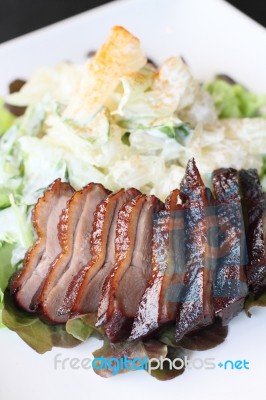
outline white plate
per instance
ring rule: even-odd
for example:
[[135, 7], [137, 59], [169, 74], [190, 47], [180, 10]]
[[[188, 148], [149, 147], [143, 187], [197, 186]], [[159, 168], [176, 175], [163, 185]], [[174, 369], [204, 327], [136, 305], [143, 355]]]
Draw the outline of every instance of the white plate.
[[[256, 91], [266, 92], [266, 33], [263, 28], [238, 12], [226, 3], [216, 0], [123, 0], [91, 11], [15, 40], [6, 43], [0, 46], [0, 93], [5, 93], [8, 84], [13, 78], [20, 77], [27, 78], [40, 65], [50, 65], [65, 59], [76, 61], [82, 61], [89, 50], [97, 48], [104, 40], [112, 26], [116, 24], [123, 25], [140, 38], [148, 56], [159, 62], [172, 55], [179, 54], [183, 55], [191, 67], [194, 74], [200, 79], [209, 78], [217, 72], [227, 73]], [[164, 399], [168, 397], [192, 399], [197, 397], [216, 400], [235, 397], [249, 400], [264, 393], [264, 370], [266, 351], [265, 341], [266, 333], [266, 310], [256, 309], [250, 321], [243, 313], [231, 323], [229, 336], [224, 344], [213, 350], [195, 354], [195, 357], [211, 357], [218, 361], [245, 359], [250, 362], [250, 370], [223, 370], [218, 367], [214, 370], [188, 370], [180, 377], [172, 381], [158, 382], [143, 372], [136, 372], [106, 380], [99, 377], [90, 370], [55, 369], [54, 360], [56, 354], [61, 353], [63, 357], [72, 357], [86, 358], [91, 357], [91, 353], [100, 343], [93, 340], [74, 349], [67, 350], [57, 349], [42, 356], [37, 354], [27, 346], [13, 333], [4, 329], [0, 331], [1, 358], [0, 363], [0, 399], [7, 400], [28, 399], [45, 400], [49, 399], [80, 400], [107, 398], [111, 400], [122, 397], [129, 399], [141, 398]]]

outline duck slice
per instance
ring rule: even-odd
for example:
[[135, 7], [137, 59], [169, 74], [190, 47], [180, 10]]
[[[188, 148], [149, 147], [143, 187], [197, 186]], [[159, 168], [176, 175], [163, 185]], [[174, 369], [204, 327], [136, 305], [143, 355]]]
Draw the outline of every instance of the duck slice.
[[97, 326], [105, 324], [105, 330], [107, 335], [112, 342], [118, 341], [129, 336], [135, 314], [140, 300], [145, 290], [152, 273], [152, 248], [153, 222], [154, 214], [163, 209], [164, 205], [154, 196], [148, 196], [142, 195], [125, 204], [119, 213], [117, 225], [115, 245], [116, 255], [116, 262], [111, 272], [104, 282], [103, 292], [98, 311], [98, 317]]
[[98, 204], [111, 193], [99, 184], [91, 183], [82, 190], [75, 193], [69, 202], [67, 207], [63, 212], [61, 216], [58, 231], [62, 251], [53, 263], [41, 291], [38, 301], [40, 313], [43, 319], [55, 323], [63, 323], [67, 321], [69, 315], [58, 315], [57, 311], [62, 305], [69, 285], [79, 270], [91, 260], [90, 243], [94, 213]]
[[132, 188], [127, 190], [123, 189], [118, 192], [109, 196], [98, 205], [95, 213], [92, 231], [91, 244], [91, 252], [92, 258], [89, 264], [83, 267], [70, 284], [63, 305], [58, 312], [61, 314], [69, 313], [72, 309], [72, 314], [84, 314], [97, 312], [104, 281], [110, 272], [115, 262], [115, 238], [118, 215], [119, 211], [125, 203], [142, 194], [137, 190]]
[[163, 276], [161, 294], [160, 292], [159, 313], [159, 325], [167, 324], [167, 323], [175, 321], [177, 312], [178, 305], [180, 300], [180, 294], [184, 278], [185, 268], [184, 240], [185, 236], [184, 223], [184, 209], [180, 201], [179, 194], [179, 190], [174, 190], [166, 201], [166, 208], [170, 214], [169, 227], [168, 259], [167, 268]]
[[185, 249], [185, 271], [183, 285], [177, 310], [176, 325], [176, 341], [180, 340], [184, 335], [202, 326], [212, 323], [214, 314], [213, 310], [212, 293], [212, 275], [211, 260], [213, 260], [213, 249], [208, 242], [208, 232], [209, 228], [212, 223], [212, 215], [208, 215], [209, 213], [210, 200], [208, 197], [208, 192], [202, 180], [193, 158], [188, 163], [185, 175], [180, 186], [180, 197], [182, 201], [184, 209]]
[[256, 299], [257, 298], [266, 291], [266, 261], [265, 238], [264, 234], [263, 217], [265, 213], [265, 199], [257, 170], [252, 169], [248, 170], [240, 170], [240, 182], [242, 194], [243, 206], [245, 212], [246, 232], [248, 259], [248, 265], [246, 269], [247, 283], [250, 289], [254, 294]]
[[139, 303], [131, 331], [130, 340], [134, 340], [141, 337], [146, 336], [158, 328], [162, 324], [170, 321], [175, 318], [176, 311], [175, 310], [176, 304], [173, 298], [169, 299], [169, 294], [167, 297], [167, 292], [172, 286], [174, 281], [176, 281], [176, 272], [175, 268], [176, 254], [178, 245], [176, 242], [180, 223], [179, 216], [174, 212], [181, 207], [178, 203], [179, 190], [175, 190], [169, 196], [166, 201], [166, 210], [160, 212], [155, 215], [153, 223], [152, 254], [152, 266], [153, 272], [145, 291]]
[[32, 300], [45, 278], [49, 270], [51, 264], [58, 254], [60, 253], [61, 249], [57, 234], [57, 226], [61, 212], [66, 206], [68, 201], [74, 193], [74, 189], [67, 183], [62, 183], [59, 178], [48, 188], [43, 197], [39, 199], [32, 213], [32, 219], [33, 225], [38, 237], [37, 241], [34, 245], [28, 252], [23, 263], [23, 267], [16, 276], [12, 279], [10, 288], [12, 293], [18, 306], [29, 312], [34, 312], [36, 307], [32, 305]]
[[214, 285], [214, 300], [215, 314], [221, 318], [224, 325], [228, 324], [229, 321], [243, 309], [244, 301], [248, 291], [244, 266], [246, 262], [246, 246], [242, 210], [239, 192], [238, 172], [235, 169], [229, 168], [227, 169], [221, 169], [214, 171], [212, 178], [214, 194], [216, 201], [217, 224], [219, 229], [218, 238], [218, 253]]

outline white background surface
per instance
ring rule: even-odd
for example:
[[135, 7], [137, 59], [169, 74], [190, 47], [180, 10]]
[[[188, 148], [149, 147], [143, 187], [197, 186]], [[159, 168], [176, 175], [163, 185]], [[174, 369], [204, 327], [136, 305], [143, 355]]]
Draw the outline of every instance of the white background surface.
[[[168, 57], [177, 54], [183, 55], [191, 67], [194, 74], [200, 79], [209, 78], [217, 72], [227, 73], [256, 91], [266, 92], [266, 34], [264, 29], [236, 11], [228, 5], [218, 0], [122, 0], [116, 3], [108, 5], [16, 40], [0, 45], [0, 93], [4, 93], [10, 80], [17, 77], [26, 78], [40, 65], [50, 65], [63, 60], [82, 61], [89, 50], [97, 48], [104, 40], [113, 25], [119, 24], [124, 26], [141, 39], [147, 55], [159, 62]], [[217, 363], [230, 359], [234, 360], [245, 359], [250, 362], [250, 370], [225, 371], [218, 368], [214, 370], [188, 370], [179, 378], [166, 382], [158, 382], [142, 371], [120, 376], [107, 380], [99, 377], [90, 370], [73, 370], [68, 367], [64, 370], [54, 369], [54, 356], [61, 352], [63, 357], [89, 358], [93, 350], [100, 346], [100, 342], [93, 340], [74, 349], [65, 350], [55, 349], [51, 352], [41, 356], [34, 352], [13, 333], [5, 329], [0, 331], [0, 400], [34, 399], [43, 400], [51, 399], [78, 400], [107, 398], [111, 400], [124, 397], [130, 400], [150, 398], [156, 400], [173, 398], [190, 399], [194, 398], [215, 399], [251, 399], [264, 396], [265, 384], [266, 332], [266, 309], [255, 309], [251, 320], [242, 314], [231, 323], [229, 335], [225, 343], [217, 348], [203, 353], [196, 353], [195, 357], [214, 357]]]

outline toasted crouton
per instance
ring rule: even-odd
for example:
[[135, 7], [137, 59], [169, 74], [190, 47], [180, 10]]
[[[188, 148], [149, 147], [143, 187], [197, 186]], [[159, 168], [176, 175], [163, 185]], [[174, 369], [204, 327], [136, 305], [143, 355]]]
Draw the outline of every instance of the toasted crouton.
[[142, 68], [147, 62], [140, 47], [140, 41], [122, 27], [116, 26], [112, 30], [105, 44], [99, 50], [94, 58], [88, 62], [76, 94], [64, 112], [65, 118], [81, 119], [85, 119], [96, 114], [105, 103], [111, 93], [117, 86], [120, 78], [130, 73], [135, 72]]

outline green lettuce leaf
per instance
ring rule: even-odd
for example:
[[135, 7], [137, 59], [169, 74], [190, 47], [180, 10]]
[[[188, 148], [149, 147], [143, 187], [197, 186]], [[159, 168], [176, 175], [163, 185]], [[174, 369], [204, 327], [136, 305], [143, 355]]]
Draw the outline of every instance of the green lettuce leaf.
[[[151, 340], [144, 342], [140, 340], [132, 342], [128, 341], [124, 341], [119, 343], [111, 343], [104, 334], [104, 330], [101, 328], [95, 328], [95, 324], [98, 316], [95, 314], [88, 314], [69, 320], [66, 324], [66, 331], [80, 341], [86, 341], [89, 337], [94, 336], [104, 340], [103, 346], [95, 351], [93, 354], [95, 358], [105, 357], [105, 359], [109, 360], [113, 358], [121, 359], [125, 356], [130, 360], [137, 358], [141, 358], [143, 361], [146, 356], [148, 359], [155, 358], [166, 357], [171, 359], [180, 358], [184, 359], [185, 350], [178, 346], [174, 347], [166, 346], [166, 344], [158, 340]], [[177, 370], [174, 369], [170, 370], [169, 365], [165, 363], [163, 370], [157, 369], [151, 370], [149, 374], [159, 380], [168, 380], [178, 376], [184, 372], [184, 368]], [[93, 369], [97, 374], [103, 377], [109, 377], [128, 372], [130, 371], [124, 367], [118, 371], [114, 365], [109, 368], [100, 368], [100, 360], [96, 360], [96, 368]]]
[[[93, 354], [95, 358], [94, 371], [99, 375], [106, 378], [111, 377], [115, 375], [137, 370], [144, 370], [149, 373], [152, 377], [163, 381], [172, 379], [182, 374], [185, 368], [175, 369], [169, 369], [169, 362], [164, 362], [163, 369], [157, 368], [156, 367], [154, 358], [159, 360], [162, 358], [168, 358], [171, 360], [178, 358], [184, 360], [186, 353], [186, 351], [179, 346], [175, 348], [166, 345], [158, 340], [149, 340], [144, 342], [140, 340], [134, 341], [126, 341], [118, 343], [112, 343], [105, 337], [103, 346], [94, 352]], [[124, 363], [122, 364], [116, 361], [119, 360], [124, 359], [125, 356], [129, 361], [137, 358], [140, 360], [132, 367], [127, 368]], [[154, 369], [148, 370], [149, 361]], [[103, 364], [102, 357], [109, 363]]]
[[[15, 202], [13, 196], [10, 196], [11, 207], [5, 208], [4, 210], [0, 210], [0, 246], [5, 244], [9, 244], [13, 246], [13, 250], [12, 254], [11, 263], [13, 266], [17, 265], [22, 262], [26, 252], [32, 245], [34, 241], [33, 229], [30, 221], [29, 214], [29, 210], [24, 206], [18, 206]], [[0, 258], [0, 270], [4, 269], [3, 264], [3, 260], [4, 259]]]
[[[152, 371], [151, 372], [151, 376], [152, 376], [158, 380], [165, 381], [173, 379], [183, 374], [185, 370], [185, 366], [183, 366], [182, 369], [180, 364], [180, 369], [171, 369], [169, 368], [169, 364], [165, 362], [164, 364], [164, 368], [162, 369], [156, 369]], [[186, 353], [185, 349], [180, 346], [176, 347], [167, 346], [167, 351], [166, 358], [170, 359], [171, 360], [180, 359], [184, 361], [187, 353]]]
[[[158, 341], [151, 341], [145, 343], [139, 340], [131, 342], [132, 341], [125, 341], [117, 343], [111, 343], [105, 336], [103, 346], [99, 349], [94, 352], [93, 355], [97, 360], [95, 360], [95, 364], [94, 371], [99, 375], [106, 378], [119, 374], [125, 373], [131, 371], [138, 370], [138, 365], [135, 369], [127, 369], [124, 365], [123, 368], [115, 368], [119, 366], [114, 364], [110, 365], [105, 368], [102, 367], [100, 359], [103, 357], [107, 360], [110, 360], [114, 358], [120, 360], [126, 356], [128, 360], [132, 360], [135, 358], [139, 358], [143, 360], [147, 357], [150, 358], [155, 358], [166, 357], [167, 351], [167, 346], [162, 343]], [[139, 369], [144, 369], [143, 367]]]
[[1, 262], [0, 271], [0, 327], [4, 326], [2, 322], [2, 311], [4, 295], [4, 291], [6, 290], [10, 276], [14, 273], [16, 269], [11, 264], [11, 260], [12, 254], [14, 247], [13, 245], [6, 243], [1, 243], [0, 241], [0, 258]]
[[214, 348], [220, 344], [223, 343], [228, 333], [228, 326], [223, 326], [220, 319], [216, 319], [214, 323], [201, 329], [194, 333], [187, 335], [180, 341], [176, 343], [175, 334], [175, 326], [165, 327], [167, 328], [163, 329], [159, 336], [159, 340], [169, 346], [174, 347], [180, 347], [184, 348], [188, 350], [194, 350], [201, 351]]
[[4, 106], [4, 100], [0, 98], [0, 136], [2, 135], [11, 127], [15, 120], [15, 118]]
[[9, 189], [4, 187], [5, 188], [0, 188], [0, 210], [4, 209], [10, 206], [10, 198], [9, 200], [10, 191]]
[[[261, 184], [264, 192], [266, 192], [266, 156], [264, 156], [263, 159], [263, 166], [261, 171], [260, 178]], [[265, 202], [266, 200], [266, 194], [265, 196]]]
[[97, 314], [93, 313], [89, 314], [87, 314], [79, 316], [75, 318], [73, 318], [67, 321], [66, 326], [66, 331], [70, 334], [75, 338], [81, 341], [86, 341], [89, 337], [94, 336], [101, 338], [102, 338], [104, 333], [102, 329], [103, 328], [96, 328], [95, 326], [97, 319]]
[[[15, 203], [13, 196], [10, 196], [11, 207], [0, 210], [0, 313], [1, 315], [3, 304], [3, 294], [7, 286], [9, 279], [23, 259], [26, 252], [33, 243], [33, 236], [32, 227], [28, 219], [27, 211], [26, 207], [18, 206]], [[0, 325], [2, 325], [2, 320], [0, 314]]]
[[46, 324], [39, 319], [38, 316], [30, 314], [18, 309], [14, 304], [8, 290], [6, 290], [4, 297], [4, 307], [2, 313], [3, 324], [19, 335], [25, 343], [26, 343], [34, 350], [41, 354], [51, 350], [54, 347], [62, 347], [64, 348], [73, 347], [81, 343], [75, 338], [67, 332], [64, 325], [50, 325]]
[[250, 317], [252, 316], [251, 312], [250, 311], [252, 308], [257, 306], [262, 307], [266, 307], [266, 293], [262, 294], [259, 298], [255, 298], [253, 293], [250, 293], [245, 302], [245, 308], [244, 306], [247, 315]]
[[266, 106], [266, 96], [257, 95], [247, 90], [246, 88], [239, 84], [230, 84], [219, 78], [205, 85], [205, 87], [212, 96], [220, 118], [249, 118], [256, 117], [261, 115], [260, 109], [264, 106]]

